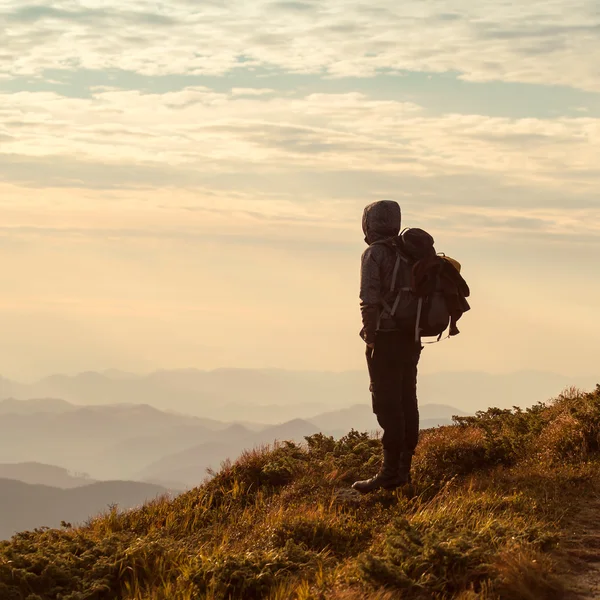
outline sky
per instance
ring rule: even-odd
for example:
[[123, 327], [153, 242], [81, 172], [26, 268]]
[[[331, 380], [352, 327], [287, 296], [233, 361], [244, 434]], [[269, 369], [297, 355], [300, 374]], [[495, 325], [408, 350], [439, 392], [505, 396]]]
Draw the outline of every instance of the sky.
[[265, 367], [328, 370], [364, 369], [358, 302], [359, 259], [364, 247], [359, 221], [365, 204], [386, 197], [402, 204], [404, 226], [419, 226], [433, 233], [437, 249], [459, 260], [472, 290], [472, 311], [461, 320], [461, 336], [426, 349], [423, 371], [483, 370], [496, 373], [524, 369], [549, 370], [574, 376], [595, 373], [600, 335], [598, 262], [600, 251], [600, 12], [596, 0], [530, 0], [519, 3], [495, 0], [307, 0], [297, 1], [227, 0], [150, 2], [145, 0], [0, 0], [0, 374], [25, 381], [51, 373], [111, 368], [139, 371], [167, 368]]

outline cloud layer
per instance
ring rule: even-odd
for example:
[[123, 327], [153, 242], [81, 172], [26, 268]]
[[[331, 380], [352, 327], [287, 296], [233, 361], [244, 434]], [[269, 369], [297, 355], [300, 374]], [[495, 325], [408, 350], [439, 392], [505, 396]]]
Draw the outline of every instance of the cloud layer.
[[196, 2], [177, 0], [159, 4], [145, 0], [125, 0], [118, 4], [104, 0], [25, 2], [9, 0], [0, 12], [0, 20], [6, 33], [0, 57], [0, 74], [37, 76], [49, 69], [123, 69], [148, 75], [171, 74], [224, 74], [242, 66], [335, 76], [369, 76], [382, 71], [457, 72], [466, 79], [480, 81], [494, 80], [568, 86], [600, 92], [600, 80], [592, 56], [600, 55], [600, 17], [595, 0], [532, 0], [524, 4], [492, 0], [452, 2], [448, 0], [408, 1], [382, 0], [375, 6], [358, 0], [297, 1], [239, 0]]
[[[349, 218], [357, 204], [372, 194], [403, 196], [436, 214], [456, 214], [467, 207], [471, 221], [475, 218], [520, 229], [527, 223], [536, 229], [560, 231], [564, 225], [595, 231], [599, 224], [596, 192], [600, 177], [600, 118], [513, 119], [455, 114], [432, 116], [415, 103], [374, 100], [364, 93], [311, 94], [301, 97], [272, 94], [269, 89], [237, 90], [222, 94], [207, 88], [187, 88], [180, 91], [160, 94], [108, 89], [97, 89], [90, 98], [67, 98], [51, 92], [0, 94], [0, 169], [4, 180], [28, 186], [73, 187], [100, 191], [137, 188], [197, 190], [196, 198], [174, 203], [185, 209], [215, 206], [251, 213], [292, 218]], [[173, 204], [150, 194], [155, 206]]]

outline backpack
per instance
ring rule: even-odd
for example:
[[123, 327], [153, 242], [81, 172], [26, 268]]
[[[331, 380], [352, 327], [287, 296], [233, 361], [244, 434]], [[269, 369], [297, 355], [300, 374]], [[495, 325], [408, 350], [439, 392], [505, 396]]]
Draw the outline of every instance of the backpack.
[[433, 238], [422, 229], [406, 229], [398, 236], [381, 242], [392, 249], [397, 254], [390, 289], [382, 298], [382, 307], [400, 330], [414, 330], [417, 343], [424, 337], [436, 337], [440, 341], [445, 331], [449, 329], [448, 337], [454, 336], [460, 333], [456, 322], [471, 308], [466, 299], [470, 294], [469, 287], [460, 273], [461, 264], [446, 255], [436, 253]]

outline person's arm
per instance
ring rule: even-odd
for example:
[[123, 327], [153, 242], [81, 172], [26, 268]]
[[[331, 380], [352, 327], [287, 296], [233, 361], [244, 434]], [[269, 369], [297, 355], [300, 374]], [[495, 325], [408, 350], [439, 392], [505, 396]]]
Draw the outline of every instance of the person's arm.
[[361, 310], [363, 327], [361, 336], [367, 345], [372, 348], [374, 344], [381, 304], [381, 288], [380, 267], [378, 259], [377, 246], [369, 246], [362, 255], [361, 266], [360, 305]]

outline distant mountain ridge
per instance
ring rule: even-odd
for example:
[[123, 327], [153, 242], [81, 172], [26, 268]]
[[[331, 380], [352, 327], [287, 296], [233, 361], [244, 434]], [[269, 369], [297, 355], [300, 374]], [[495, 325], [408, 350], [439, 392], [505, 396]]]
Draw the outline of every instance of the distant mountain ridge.
[[66, 490], [44, 485], [33, 485], [9, 479], [0, 479], [0, 539], [7, 539], [19, 531], [28, 530], [43, 526], [52, 527], [59, 527], [62, 520], [73, 524], [85, 522], [88, 518], [107, 511], [111, 505], [116, 505], [123, 510], [138, 506], [159, 496], [167, 494], [168, 490], [163, 487], [151, 484], [123, 481], [101, 482]]
[[[202, 439], [212, 438], [221, 430], [227, 428], [228, 424], [213, 420], [165, 412], [149, 406], [128, 404], [111, 406], [80, 406], [63, 413], [42, 412], [36, 413], [11, 413], [3, 415], [0, 421], [0, 462], [7, 463], [43, 461], [69, 470], [91, 473], [95, 479], [129, 479], [133, 473], [171, 450], [170, 441], [174, 448], [185, 448]], [[127, 443], [134, 444], [133, 450], [114, 452], [110, 450]], [[136, 451], [134, 441], [137, 437], [140, 441]]]
[[84, 473], [71, 473], [66, 469], [52, 465], [36, 462], [24, 462], [22, 463], [8, 463], [0, 464], [0, 479], [8, 479], [15, 480], [33, 485], [44, 485], [64, 489], [69, 489], [94, 483], [96, 482]]
[[[145, 375], [136, 375], [118, 371], [86, 372], [73, 376], [53, 375], [28, 386], [0, 378], [0, 399], [12, 397], [19, 400], [50, 397], [81, 405], [99, 405], [141, 402], [163, 410], [170, 410], [217, 420], [258, 421], [272, 424], [294, 418], [309, 418], [316, 413], [343, 408], [368, 401], [368, 379], [366, 371], [329, 372], [291, 371], [272, 369], [220, 369], [209, 371], [184, 369], [159, 371]], [[525, 406], [550, 398], [559, 390], [573, 385], [593, 390], [596, 377], [571, 377], [553, 373], [530, 371], [502, 374], [490, 374], [472, 371], [423, 374], [419, 380], [419, 396], [422, 404], [447, 404], [469, 413], [495, 405], [505, 409], [514, 405]]]
[[13, 398], [8, 398], [4, 399], [0, 399], [0, 415], [17, 414], [23, 415], [43, 412], [54, 413], [63, 413], [77, 408], [76, 405], [57, 398], [38, 398], [21, 400]]
[[[118, 371], [88, 372], [72, 377], [57, 374], [29, 386], [0, 379], [0, 422], [0, 462], [9, 463], [42, 461], [68, 470], [88, 473], [95, 479], [139, 479], [181, 485], [195, 484], [203, 478], [207, 466], [214, 468], [227, 458], [235, 458], [243, 449], [282, 438], [277, 428], [296, 419], [304, 420], [303, 427], [291, 430], [290, 439], [319, 431], [339, 437], [351, 429], [374, 431], [378, 426], [371, 410], [366, 372], [327, 373], [276, 370], [222, 369], [214, 371], [186, 370], [157, 371], [148, 375], [136, 375]], [[494, 406], [502, 407], [523, 406], [549, 399], [559, 390], [576, 383], [582, 386], [587, 383], [553, 374], [530, 372], [496, 375], [475, 372], [424, 374], [418, 381], [422, 429], [450, 423], [452, 416]], [[188, 456], [181, 465], [168, 463], [175, 456]], [[588, 378], [587, 386], [593, 388], [595, 378]]]
[[[218, 468], [226, 458], [235, 459], [245, 449], [284, 440], [303, 441], [304, 437], [320, 431], [339, 438], [351, 429], [374, 431], [378, 426], [369, 404], [363, 404], [324, 413], [312, 414], [309, 419], [293, 419], [276, 425], [236, 423], [229, 423], [168, 412], [145, 405], [70, 406], [69, 411], [56, 413], [45, 410], [43, 401], [35, 403], [41, 412], [13, 411], [0, 417], [0, 463], [45, 463], [62, 468], [63, 476], [67, 471], [88, 473], [96, 480], [116, 479], [141, 480], [182, 488], [196, 484], [205, 477], [207, 468]], [[421, 405], [422, 428], [450, 423], [451, 415], [461, 413], [452, 407]], [[7, 476], [32, 483], [45, 483], [70, 488], [57, 482], [57, 472], [48, 473], [48, 478], [20, 476], [17, 466]], [[20, 402], [29, 407], [28, 401], [13, 401], [12, 405]]]

